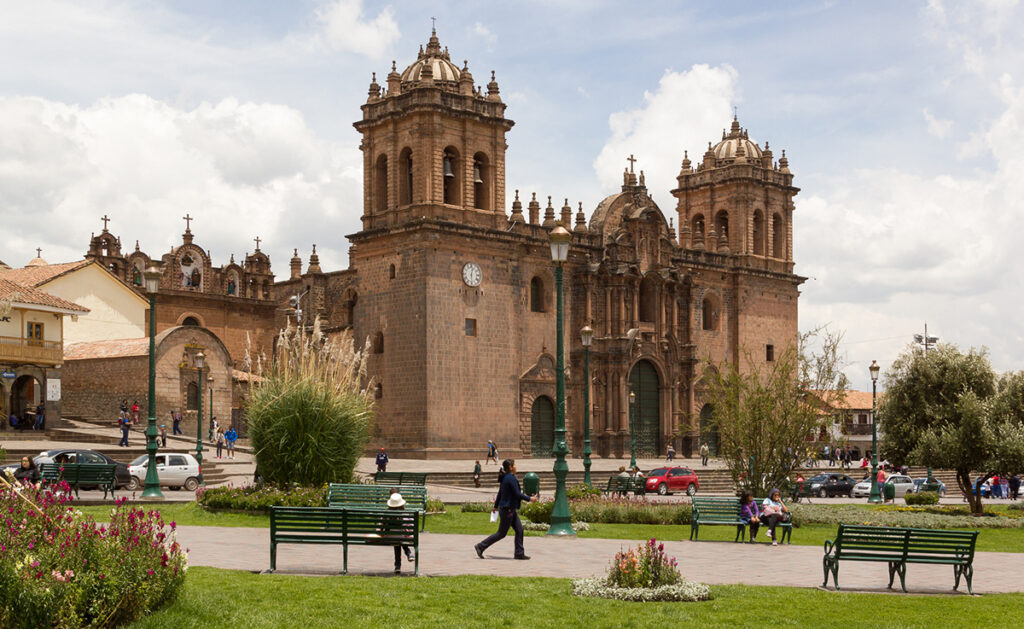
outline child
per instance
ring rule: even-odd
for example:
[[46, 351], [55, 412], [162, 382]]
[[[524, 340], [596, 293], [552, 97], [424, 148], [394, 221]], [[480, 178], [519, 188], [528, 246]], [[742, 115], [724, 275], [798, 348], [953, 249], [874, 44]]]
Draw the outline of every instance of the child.
[[[410, 545], [396, 544], [394, 547], [395, 566], [394, 573], [399, 575], [401, 571], [401, 557], [403, 550], [408, 561], [412, 562], [414, 558]], [[392, 494], [387, 502], [387, 506], [389, 510], [403, 510], [406, 502], [400, 493], [396, 492]], [[404, 529], [412, 527], [410, 518], [403, 518], [400, 525], [397, 526], [393, 524], [390, 530], [391, 534], [402, 535], [405, 533]], [[411, 518], [417, 517], [412, 514]]]
[[161, 424], [160, 431], [161, 447], [166, 448], [167, 444], [167, 433], [165, 424]]

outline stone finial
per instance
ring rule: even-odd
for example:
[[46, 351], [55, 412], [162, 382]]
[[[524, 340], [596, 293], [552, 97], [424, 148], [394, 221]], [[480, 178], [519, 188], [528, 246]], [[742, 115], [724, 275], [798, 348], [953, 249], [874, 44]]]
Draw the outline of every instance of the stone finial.
[[539, 214], [540, 208], [539, 203], [536, 198], [536, 193], [533, 191], [531, 200], [528, 205], [529, 221], [531, 225], [537, 225], [539, 221]]
[[463, 95], [472, 96], [474, 95], [474, 79], [468, 68], [468, 60], [464, 60], [464, 66], [460, 72], [459, 85], [459, 93]]
[[397, 72], [396, 63], [393, 59], [391, 71], [387, 77], [387, 92], [388, 96], [395, 96], [401, 94], [401, 75]]
[[136, 240], [135, 243], [135, 250], [136, 252], [140, 251], [140, 247], [139, 240]]
[[582, 201], [580, 201], [578, 210], [576, 214], [575, 225], [573, 231], [577, 233], [587, 233], [588, 231], [585, 214], [582, 205]]
[[496, 81], [495, 77], [495, 73], [492, 69], [491, 74], [491, 81], [487, 85], [487, 100], [500, 102], [499, 87]]
[[787, 174], [791, 172], [789, 168], [788, 159], [787, 160], [785, 149], [783, 149], [781, 157], [778, 163], [779, 168], [780, 172], [787, 173]]
[[544, 228], [552, 229], [556, 226], [557, 222], [555, 218], [555, 213], [550, 196], [549, 194], [547, 207], [545, 209], [544, 220], [542, 224]]
[[567, 230], [572, 223], [572, 209], [568, 202], [568, 198], [565, 198], [563, 207], [561, 209], [561, 223]]
[[522, 204], [519, 198], [519, 192], [517, 188], [515, 191], [515, 197], [512, 206], [512, 212], [509, 220], [513, 223], [524, 223], [525, 221], [522, 209]]
[[290, 279], [297, 279], [301, 277], [302, 262], [297, 252], [297, 247], [293, 251], [293, 256], [290, 261]]
[[322, 270], [319, 264], [319, 258], [316, 252], [316, 244], [312, 244], [312, 252], [309, 259], [309, 264], [307, 272], [311, 274], [315, 273], [318, 274], [322, 273]]
[[372, 79], [368, 89], [368, 97], [367, 102], [372, 102], [379, 99], [381, 91], [381, 86], [377, 83], [375, 71], [372, 74]]

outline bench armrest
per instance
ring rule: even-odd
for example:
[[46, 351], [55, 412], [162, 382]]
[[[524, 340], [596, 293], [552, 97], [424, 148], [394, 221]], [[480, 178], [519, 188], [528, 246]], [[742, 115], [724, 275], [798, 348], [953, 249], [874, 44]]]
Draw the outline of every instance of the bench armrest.
[[824, 550], [826, 555], [832, 554], [835, 546], [835, 542], [830, 539], [826, 539], [824, 543]]

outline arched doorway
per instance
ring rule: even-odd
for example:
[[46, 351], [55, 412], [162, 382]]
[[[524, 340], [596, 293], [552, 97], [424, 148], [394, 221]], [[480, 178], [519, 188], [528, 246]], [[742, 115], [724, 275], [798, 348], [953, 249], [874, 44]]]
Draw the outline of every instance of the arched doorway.
[[531, 453], [534, 458], [549, 457], [553, 456], [555, 421], [555, 415], [554, 406], [550, 398], [546, 396], [538, 396], [534, 401], [531, 408]]
[[20, 421], [24, 421], [27, 415], [33, 424], [36, 418], [36, 409], [43, 399], [42, 384], [32, 375], [22, 375], [14, 381], [11, 390], [11, 402], [9, 406], [10, 413], [16, 415]]
[[700, 411], [700, 437], [701, 443], [707, 443], [712, 456], [718, 456], [719, 442], [717, 427], [713, 424], [713, 406], [710, 404], [705, 404]]
[[636, 454], [647, 457], [660, 455], [659, 432], [660, 418], [659, 377], [653, 364], [646, 360], [642, 360], [636, 363], [630, 373], [630, 386], [636, 397], [634, 412], [634, 425], [636, 445]]

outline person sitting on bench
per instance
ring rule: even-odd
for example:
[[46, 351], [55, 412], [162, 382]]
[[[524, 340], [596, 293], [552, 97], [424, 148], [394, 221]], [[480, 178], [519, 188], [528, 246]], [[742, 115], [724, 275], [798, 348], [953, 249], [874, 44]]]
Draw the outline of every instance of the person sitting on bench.
[[741, 498], [740, 505], [740, 512], [739, 517], [745, 524], [749, 525], [750, 531], [750, 543], [754, 542], [761, 522], [760, 518], [761, 514], [756, 502], [751, 491], [744, 491]]
[[790, 516], [789, 511], [785, 504], [783, 503], [780, 490], [776, 488], [772, 488], [769, 493], [769, 497], [765, 499], [762, 505], [762, 514], [761, 521], [767, 524], [769, 529], [768, 533], [768, 537], [772, 539], [772, 545], [775, 546], [778, 540], [775, 531], [776, 526], [780, 522], [787, 522]]

